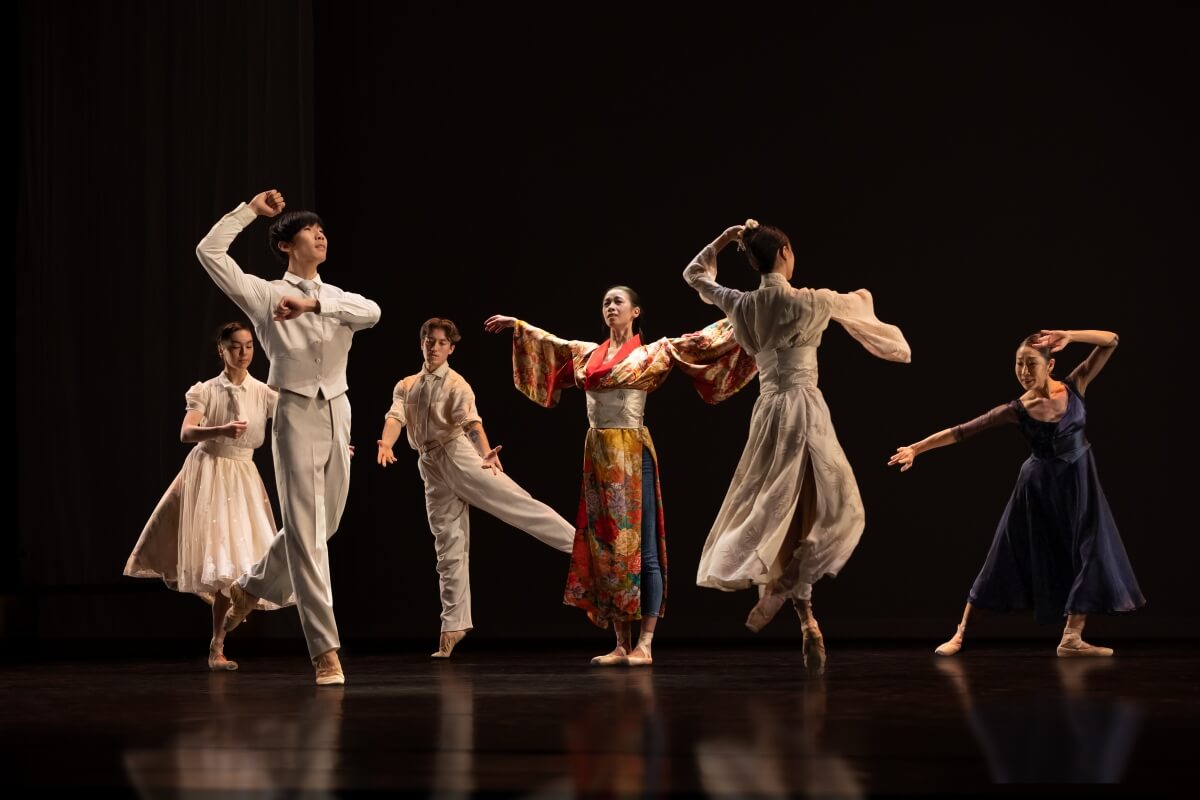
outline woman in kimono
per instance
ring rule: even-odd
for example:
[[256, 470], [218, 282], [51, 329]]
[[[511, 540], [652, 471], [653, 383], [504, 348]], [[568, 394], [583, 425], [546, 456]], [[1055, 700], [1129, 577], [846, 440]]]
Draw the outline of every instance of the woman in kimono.
[[[557, 404], [563, 387], [575, 386], [585, 390], [590, 427], [585, 439], [582, 488], [571, 564], [563, 602], [585, 610], [593, 623], [603, 628], [614, 625], [617, 642], [613, 652], [591, 659], [597, 665], [647, 665], [652, 663], [651, 644], [658, 618], [664, 614], [667, 589], [666, 539], [656, 452], [643, 416], [647, 394], [660, 386], [675, 365], [691, 378], [701, 396], [712, 404], [731, 396], [752, 378], [756, 365], [735, 344], [728, 320], [720, 320], [693, 334], [643, 343], [640, 334], [641, 309], [637, 294], [627, 286], [614, 286], [605, 293], [600, 310], [611, 335], [603, 344], [561, 339], [514, 317], [492, 316], [484, 324], [489, 333], [513, 328], [513, 367], [515, 387], [535, 402], [549, 408]], [[642, 620], [637, 646], [632, 646], [631, 621]]]
[[[876, 319], [870, 293], [863, 289], [845, 295], [826, 289], [793, 288], [790, 284], [795, 264], [789, 238], [779, 229], [749, 219], [744, 226], [731, 226], [696, 256], [684, 271], [684, 279], [707, 301], [727, 314], [736, 342], [757, 361], [761, 393], [753, 409], [748, 439], [726, 496], [703, 549], [697, 577], [698, 586], [730, 591], [758, 586], [760, 598], [745, 623], [752, 631], [760, 631], [790, 599], [801, 620], [804, 664], [813, 673], [824, 671], [825, 649], [811, 601], [813, 583], [825, 576], [836, 576], [857, 545], [865, 524], [864, 509], [851, 468], [837, 439], [823, 395], [817, 385], [817, 350], [830, 320], [838, 322], [873, 355], [890, 361], [909, 362], [910, 349], [900, 329]], [[750, 292], [728, 288], [716, 282], [718, 252], [735, 241], [761, 277], [760, 287]]]
[[[957, 427], [942, 430], [914, 444], [899, 447], [888, 463], [907, 471], [920, 453], [962, 441], [980, 431], [1003, 424], [1016, 424], [1033, 452], [1022, 465], [1014, 490], [1002, 515], [987, 558], [970, 591], [960, 624], [952, 638], [934, 650], [938, 655], [951, 656], [960, 652], [971, 611], [978, 608], [1000, 611], [1033, 609], [1039, 622], [1047, 624], [1067, 619], [1057, 656], [1112, 656], [1113, 649], [1091, 645], [1081, 639], [1087, 614], [1129, 612], [1145, 604], [1099, 480], [1090, 445], [1085, 436], [1086, 412], [1084, 397], [1091, 382], [1104, 367], [1119, 342], [1116, 333], [1094, 330], [1044, 330], [1024, 338], [1016, 352], [1015, 373], [1024, 391], [1021, 397]], [[1095, 346], [1089, 356], [1061, 381], [1050, 377], [1056, 362], [1052, 355], [1073, 341]]]
[[[253, 336], [247, 325], [233, 321], [219, 328], [216, 350], [225, 367], [217, 377], [194, 385], [186, 392], [187, 408], [180, 432], [181, 441], [195, 444], [184, 461], [183, 467], [155, 508], [124, 568], [125, 576], [161, 579], [173, 590], [195, 594], [212, 605], [212, 635], [207, 663], [211, 670], [237, 670], [238, 664], [224, 657], [224, 617], [230, 604], [229, 585], [264, 555], [277, 531], [269, 498], [253, 459], [253, 451], [264, 443], [267, 419], [273, 417], [278, 393], [248, 373], [254, 352]], [[257, 608], [272, 609], [279, 607], [260, 599]]]

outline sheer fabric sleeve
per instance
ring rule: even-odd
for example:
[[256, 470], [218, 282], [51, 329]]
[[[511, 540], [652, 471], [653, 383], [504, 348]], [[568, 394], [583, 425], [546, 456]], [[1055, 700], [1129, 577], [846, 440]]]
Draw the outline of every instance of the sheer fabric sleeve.
[[704, 302], [715, 305], [728, 315], [734, 307], [738, 298], [742, 295], [742, 291], [723, 286], [717, 282], [717, 251], [709, 244], [688, 264], [683, 273], [684, 281], [698, 292]]
[[583, 364], [586, 357], [597, 345], [593, 343], [562, 339], [548, 332], [522, 321], [518, 320], [513, 330], [513, 377], [516, 388], [534, 402], [545, 407], [554, 407], [559, 401], [562, 389], [574, 385], [576, 368]]
[[982, 415], [953, 428], [954, 442], [960, 442], [984, 430], [1006, 424], [1016, 424], [1017, 417], [1013, 402], [996, 407]]
[[756, 360], [738, 345], [733, 335], [733, 327], [727, 318], [709, 325], [697, 332], [666, 340], [666, 350], [674, 365], [690, 377], [697, 391], [706, 402], [713, 404], [723, 401], [741, 389], [753, 379], [757, 371]]
[[822, 288], [815, 293], [830, 304], [831, 318], [841, 324], [851, 336], [866, 348], [871, 354], [886, 360], [904, 363], [911, 362], [911, 350], [902, 332], [897, 326], [882, 322], [875, 315], [872, 295], [865, 288], [849, 293], [840, 293]]

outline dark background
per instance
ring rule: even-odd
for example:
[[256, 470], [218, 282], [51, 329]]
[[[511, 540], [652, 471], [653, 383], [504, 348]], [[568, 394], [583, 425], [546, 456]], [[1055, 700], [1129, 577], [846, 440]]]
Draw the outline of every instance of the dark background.
[[[339, 625], [347, 647], [437, 635], [437, 581], [415, 452], [398, 446], [399, 464], [383, 472], [373, 457], [393, 383], [421, 367], [417, 328], [430, 315], [456, 319], [465, 335], [450, 363], [473, 384], [489, 435], [515, 480], [573, 520], [586, 422], [582, 393], [569, 390], [556, 410], [539, 409], [512, 389], [509, 337], [484, 335], [481, 322], [492, 312], [518, 316], [568, 338], [603, 339], [599, 300], [607, 285], [627, 282], [640, 292], [649, 336], [678, 335], [716, 319], [679, 277], [690, 257], [727, 226], [752, 217], [784, 227], [796, 245], [796, 284], [873, 292], [879, 317], [902, 327], [915, 354], [910, 366], [876, 361], [833, 324], [821, 348], [821, 385], [867, 506], [867, 533], [840, 577], [817, 584], [814, 606], [830, 636], [940, 639], [951, 632], [1027, 449], [1014, 428], [925, 456], [903, 477], [885, 464], [893, 448], [978, 414], [1020, 393], [1010, 365], [1017, 341], [1039, 327], [1115, 329], [1123, 344], [1089, 393], [1090, 431], [1103, 483], [1149, 605], [1134, 616], [1094, 619], [1094, 638], [1193, 636], [1200, 597], [1191, 584], [1199, 551], [1192, 508], [1188, 282], [1196, 263], [1194, 130], [1184, 121], [1195, 102], [1194, 18], [1179, 5], [828, 4], [779, 15], [732, 4], [720, 12], [648, 10], [638, 6], [469, 11], [464, 7], [335, 2], [148, 2], [98, 6], [21, 1], [19, 11], [16, 389], [17, 523], [3, 550], [3, 638], [10, 643], [202, 638], [209, 614], [203, 603], [120, 573], [140, 530], [188, 451], [177, 439], [186, 387], [219, 372], [211, 331], [241, 313], [214, 288], [192, 253], [196, 242], [221, 215], [267, 187], [323, 214], [331, 244], [323, 278], [380, 302], [383, 321], [356, 337], [349, 370], [357, 449], [347, 513], [330, 549]], [[670, 601], [661, 637], [750, 639], [741, 624], [755, 596], [696, 589], [695, 564], [744, 442], [757, 384], [721, 406], [708, 407], [678, 374], [648, 400], [647, 422], [658, 446], [670, 549]], [[599, 638], [582, 613], [559, 604], [567, 559], [481, 513], [471, 514], [476, 638]], [[277, 277], [261, 220], [231, 250], [247, 271]], [[260, 615], [242, 636], [286, 640], [301, 636], [294, 611]], [[979, 635], [1052, 637], [1025, 615], [976, 623]], [[722, 281], [749, 289], [757, 279], [732, 251], [721, 259]], [[781, 618], [762, 637], [795, 637], [795, 624]], [[1089, 352], [1077, 344], [1063, 354], [1060, 376]], [[274, 496], [269, 446], [256, 459]], [[262, 353], [250, 371], [266, 378]]]

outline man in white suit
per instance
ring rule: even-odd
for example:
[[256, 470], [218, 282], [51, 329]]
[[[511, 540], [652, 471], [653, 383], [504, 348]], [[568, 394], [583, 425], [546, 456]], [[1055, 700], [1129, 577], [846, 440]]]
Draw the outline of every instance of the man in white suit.
[[[244, 619], [259, 597], [282, 605], [294, 591], [301, 622], [319, 686], [345, 683], [337, 652], [340, 646], [332, 602], [327, 541], [336, 531], [345, 505], [349, 482], [351, 412], [347, 392], [346, 363], [354, 332], [375, 326], [382, 314], [377, 303], [321, 281], [317, 268], [325, 261], [328, 244], [320, 217], [308, 211], [282, 213], [286, 204], [280, 192], [268, 189], [220, 219], [196, 248], [197, 257], [219, 288], [250, 318], [270, 361], [268, 384], [280, 392], [272, 428], [273, 450], [283, 527], [265, 556], [230, 588], [233, 602], [223, 625], [230, 631]], [[269, 281], [245, 273], [227, 253], [232, 240], [258, 216], [276, 218], [269, 233], [272, 252], [288, 269], [280, 280]]]

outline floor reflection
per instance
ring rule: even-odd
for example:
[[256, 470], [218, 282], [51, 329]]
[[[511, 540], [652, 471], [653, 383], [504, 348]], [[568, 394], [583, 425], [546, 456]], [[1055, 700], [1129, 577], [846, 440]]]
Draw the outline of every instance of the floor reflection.
[[475, 693], [471, 667], [451, 663], [437, 664], [437, 680], [439, 704], [437, 736], [432, 779], [431, 796], [448, 800], [470, 797], [475, 788], [474, 761], [475, 739]]
[[266, 716], [254, 716], [227, 697], [234, 675], [215, 673], [209, 674], [207, 697], [197, 699], [207, 704], [195, 717], [203, 722], [189, 729], [190, 719], [179, 719], [179, 725], [186, 729], [161, 747], [126, 749], [123, 759], [126, 775], [140, 797], [147, 798], [186, 797], [189, 791], [206, 792], [217, 790], [289, 791], [302, 789], [307, 797], [335, 796], [342, 720], [343, 687], [313, 687], [300, 696], [291, 688], [286, 699], [273, 706], [283, 710]]
[[596, 669], [587, 676], [592, 690], [582, 706], [565, 714], [564, 735], [569, 771], [569, 788], [573, 796], [656, 796], [669, 790], [666, 766], [667, 740], [666, 728], [655, 697], [652, 671], [644, 668], [622, 669]]
[[1115, 668], [1114, 660], [1105, 658], [1054, 659], [1060, 692], [1030, 697], [993, 696], [978, 698], [970, 678], [969, 668], [962, 659], [938, 659], [935, 666], [948, 680], [959, 699], [968, 725], [985, 757], [994, 783], [1120, 783], [1138, 736], [1142, 715], [1139, 704], [1127, 699], [1088, 692], [1088, 678]]
[[810, 678], [793, 690], [781, 691], [778, 702], [759, 696], [751, 696], [740, 709], [736, 705], [722, 706], [720, 725], [727, 732], [698, 738], [695, 750], [700, 783], [705, 793], [711, 796], [800, 797], [826, 797], [855, 798], [864, 796], [864, 785], [846, 758], [828, 750], [824, 735], [828, 706], [824, 678]]

